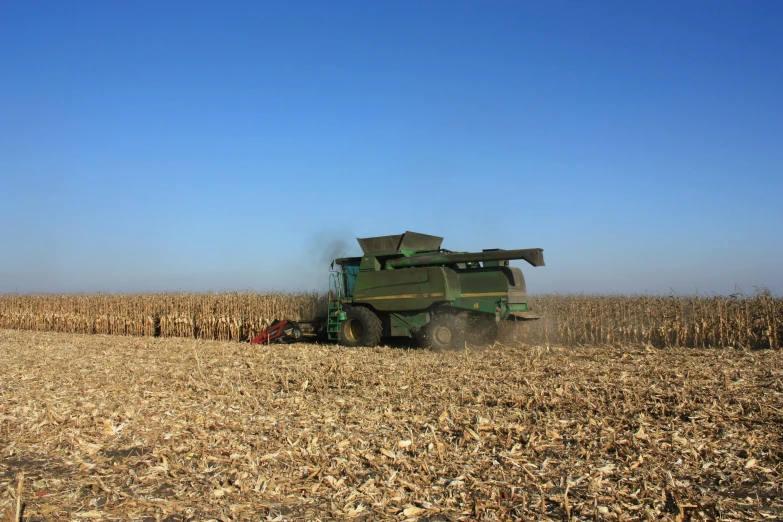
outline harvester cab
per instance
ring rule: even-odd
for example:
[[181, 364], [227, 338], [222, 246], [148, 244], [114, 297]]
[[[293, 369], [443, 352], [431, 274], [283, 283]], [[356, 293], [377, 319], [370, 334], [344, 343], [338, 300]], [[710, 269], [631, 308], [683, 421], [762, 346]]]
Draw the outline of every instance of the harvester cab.
[[375, 346], [384, 337], [402, 337], [415, 338], [434, 348], [453, 348], [463, 346], [468, 336], [480, 335], [485, 340], [492, 340], [497, 334], [499, 321], [535, 319], [528, 306], [524, 277], [520, 268], [508, 266], [510, 260], [523, 259], [533, 266], [544, 266], [543, 250], [538, 248], [513, 250], [490, 249], [472, 253], [454, 252], [441, 248], [442, 238], [413, 232], [402, 234], [358, 239], [363, 256], [335, 259], [330, 277], [326, 330], [328, 339], [349, 346]]

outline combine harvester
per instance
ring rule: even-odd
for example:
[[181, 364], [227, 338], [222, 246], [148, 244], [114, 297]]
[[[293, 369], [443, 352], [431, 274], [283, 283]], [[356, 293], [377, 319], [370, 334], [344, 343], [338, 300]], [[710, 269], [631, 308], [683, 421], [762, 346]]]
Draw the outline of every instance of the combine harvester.
[[509, 260], [525, 260], [533, 266], [544, 266], [543, 250], [538, 248], [513, 250], [491, 249], [473, 253], [452, 252], [441, 248], [443, 238], [412, 232], [405, 234], [358, 239], [364, 256], [335, 259], [331, 265], [327, 317], [310, 321], [278, 320], [250, 342], [256, 344], [297, 341], [304, 337], [317, 337], [349, 346], [377, 346], [382, 338], [404, 337], [417, 339], [424, 346], [440, 349], [463, 348], [469, 336], [490, 342], [497, 337], [500, 321], [538, 319], [529, 309], [523, 275], [519, 268], [509, 266]]

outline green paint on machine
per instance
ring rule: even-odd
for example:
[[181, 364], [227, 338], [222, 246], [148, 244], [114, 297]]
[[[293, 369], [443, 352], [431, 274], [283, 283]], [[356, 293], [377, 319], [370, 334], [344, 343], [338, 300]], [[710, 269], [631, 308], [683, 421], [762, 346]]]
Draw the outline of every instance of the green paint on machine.
[[353, 346], [370, 346], [378, 344], [382, 337], [413, 337], [434, 348], [455, 348], [464, 344], [466, 326], [490, 321], [534, 319], [528, 307], [524, 278], [520, 268], [509, 266], [509, 260], [523, 259], [533, 266], [544, 266], [543, 249], [491, 250], [473, 253], [454, 252], [440, 248], [443, 238], [412, 232], [397, 235], [358, 239], [363, 251], [363, 256], [336, 259], [337, 270], [331, 271], [327, 323], [327, 334], [330, 340]]

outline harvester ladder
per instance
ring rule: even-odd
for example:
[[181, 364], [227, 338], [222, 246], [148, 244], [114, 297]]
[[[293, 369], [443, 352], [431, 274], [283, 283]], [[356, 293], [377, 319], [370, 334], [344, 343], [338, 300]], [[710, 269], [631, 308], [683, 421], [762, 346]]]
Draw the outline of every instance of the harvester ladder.
[[327, 336], [329, 341], [339, 341], [339, 335], [341, 323], [340, 317], [342, 310], [342, 295], [340, 282], [342, 274], [337, 272], [331, 272], [330, 277], [328, 299], [327, 330]]
[[339, 341], [340, 324], [339, 315], [342, 307], [340, 300], [329, 299], [328, 308], [327, 331], [328, 340], [332, 341]]

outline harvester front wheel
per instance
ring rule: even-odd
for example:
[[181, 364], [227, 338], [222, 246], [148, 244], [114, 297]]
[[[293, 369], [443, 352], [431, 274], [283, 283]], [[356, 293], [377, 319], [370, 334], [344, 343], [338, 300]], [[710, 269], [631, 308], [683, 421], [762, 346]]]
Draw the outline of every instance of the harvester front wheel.
[[379, 345], [382, 333], [382, 324], [377, 315], [368, 308], [358, 306], [346, 310], [346, 319], [342, 322], [340, 330], [340, 343], [346, 346], [365, 346], [370, 347]]
[[435, 316], [426, 328], [424, 338], [424, 342], [427, 347], [438, 350], [457, 350], [465, 348], [465, 324], [460, 318], [455, 315], [449, 314], [440, 314]]

